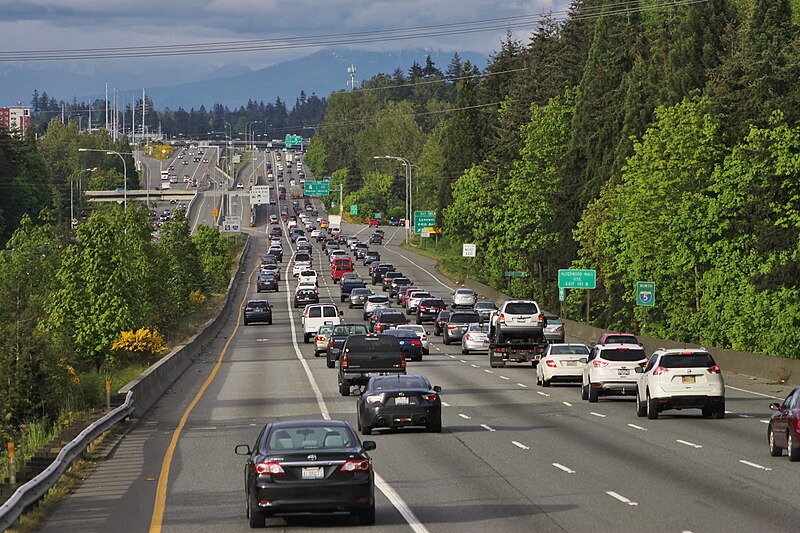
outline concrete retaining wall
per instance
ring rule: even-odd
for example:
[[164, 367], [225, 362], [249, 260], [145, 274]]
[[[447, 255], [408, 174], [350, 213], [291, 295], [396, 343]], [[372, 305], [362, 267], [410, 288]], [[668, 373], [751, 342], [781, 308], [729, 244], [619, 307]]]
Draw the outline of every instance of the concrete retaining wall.
[[[800, 384], [800, 360], [712, 347], [706, 347], [723, 370], [739, 374], [767, 379], [776, 382], [794, 385]], [[570, 320], [564, 320], [566, 330], [570, 338], [588, 344], [597, 341], [605, 330]], [[481, 297], [499, 304], [511, 297], [474, 280], [466, 279], [464, 286], [473, 290]], [[648, 354], [650, 354], [658, 348], [694, 348], [700, 345], [683, 343], [646, 337], [638, 336]]]
[[250, 244], [249, 237], [240, 255], [236, 271], [232, 277], [227, 290], [225, 303], [219, 314], [204, 325], [199, 332], [182, 345], [176, 347], [134, 380], [124, 386], [118, 393], [125, 395], [129, 390], [133, 392], [134, 407], [133, 418], [141, 418], [150, 408], [183, 373], [200, 353], [218, 334], [231, 310], [240, 303], [234, 299], [234, 287], [241, 274]]

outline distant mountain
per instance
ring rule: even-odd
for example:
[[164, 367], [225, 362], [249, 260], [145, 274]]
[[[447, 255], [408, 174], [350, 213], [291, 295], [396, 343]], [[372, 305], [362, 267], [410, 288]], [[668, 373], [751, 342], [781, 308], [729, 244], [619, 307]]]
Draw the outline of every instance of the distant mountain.
[[[247, 104], [248, 98], [255, 101], [274, 102], [278, 96], [291, 108], [301, 90], [326, 98], [331, 92], [348, 88], [349, 76], [346, 69], [352, 64], [357, 68], [356, 81], [368, 79], [379, 73], [391, 73], [398, 68], [407, 72], [415, 60], [424, 66], [425, 57], [429, 54], [437, 67], [445, 71], [453, 56], [453, 52], [437, 52], [421, 50], [408, 50], [400, 52], [369, 52], [354, 50], [323, 50], [300, 59], [289, 61], [246, 73], [166, 87], [148, 88], [148, 94], [157, 109], [182, 107], [187, 110], [205, 105], [207, 110], [217, 102], [232, 108]], [[468, 60], [482, 68], [486, 66], [488, 59], [484, 54], [470, 52], [458, 53], [462, 60]]]

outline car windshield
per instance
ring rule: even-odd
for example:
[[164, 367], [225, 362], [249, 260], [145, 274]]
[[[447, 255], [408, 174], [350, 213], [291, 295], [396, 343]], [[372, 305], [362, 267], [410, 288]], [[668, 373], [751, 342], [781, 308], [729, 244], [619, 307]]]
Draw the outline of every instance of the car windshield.
[[538, 313], [538, 309], [535, 303], [531, 302], [512, 302], [507, 304], [504, 311], [508, 314], [530, 315]]
[[459, 289], [455, 291], [455, 294], [461, 296], [470, 296], [474, 294], [475, 293], [471, 290], [467, 289]]
[[600, 358], [610, 361], [630, 362], [637, 361], [647, 358], [643, 349], [628, 349], [622, 348], [618, 349], [614, 349], [602, 350], [600, 354]]
[[297, 450], [353, 447], [357, 445], [357, 439], [345, 427], [330, 427], [320, 426], [318, 427], [293, 427], [281, 428], [271, 431], [268, 440], [268, 448], [272, 450]]
[[422, 378], [415, 376], [401, 376], [393, 377], [381, 378], [374, 379], [372, 389], [376, 391], [385, 390], [420, 388], [428, 389], [428, 386]]
[[707, 368], [711, 367], [716, 364], [710, 354], [699, 352], [692, 352], [694, 353], [686, 354], [664, 355], [660, 360], [659, 365], [666, 368], [694, 368], [698, 367]]
[[361, 325], [338, 325], [333, 327], [333, 334], [338, 336], [343, 335], [352, 335], [359, 334], [363, 335], [367, 334], [367, 330], [365, 326]]
[[550, 354], [559, 354], [582, 355], [588, 355], [589, 351], [585, 345], [553, 345], [550, 350]]
[[480, 319], [477, 313], [454, 313], [449, 317], [448, 323], [468, 324], [475, 322], [480, 322]]

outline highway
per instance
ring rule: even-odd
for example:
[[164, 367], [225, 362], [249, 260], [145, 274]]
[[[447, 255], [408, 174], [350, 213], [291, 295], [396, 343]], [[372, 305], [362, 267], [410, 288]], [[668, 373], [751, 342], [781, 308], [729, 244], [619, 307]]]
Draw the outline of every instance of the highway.
[[[409, 374], [423, 374], [442, 388], [444, 432], [435, 435], [413, 430], [374, 434], [378, 449], [371, 453], [378, 476], [376, 531], [592, 531], [715, 532], [796, 531], [800, 508], [796, 494], [798, 465], [768, 455], [766, 440], [768, 404], [783, 398], [791, 389], [726, 374], [728, 415], [722, 420], [702, 419], [697, 411], [663, 413], [657, 421], [635, 417], [633, 398], [603, 399], [594, 405], [581, 400], [579, 385], [536, 386], [535, 372], [529, 365], [490, 369], [486, 354], [461, 355], [459, 345], [444, 346], [438, 336], [423, 362], [409, 362]], [[314, 358], [312, 344], [304, 344], [298, 311], [288, 305], [294, 287], [287, 253], [280, 292], [258, 295], [274, 304], [274, 324], [243, 326], [238, 312], [230, 315], [219, 337], [121, 442], [117, 448], [46, 521], [43, 532], [92, 531], [140, 532], [145, 530], [179, 532], [249, 530], [244, 513], [243, 457], [233, 454], [235, 444], [251, 444], [267, 420], [328, 417], [348, 420], [355, 426], [355, 398], [339, 396], [335, 371], [326, 367], [324, 358]], [[400, 249], [404, 228], [386, 228], [386, 244], [372, 247], [420, 286], [447, 300], [455, 285], [436, 271], [432, 260]], [[260, 206], [255, 228], [244, 228], [253, 238], [244, 271], [237, 274], [236, 301], [254, 298], [258, 256], [266, 251], [266, 218], [280, 206]], [[268, 527], [298, 531], [353, 527], [345, 516], [270, 518]], [[326, 256], [314, 242], [322, 301], [334, 300], [349, 320], [361, 322], [361, 312], [339, 303], [339, 289], [330, 282]], [[368, 238], [370, 228], [344, 224], [343, 232]], [[163, 506], [157, 502], [158, 486], [165, 488]], [[214, 372], [201, 396], [197, 393]]]

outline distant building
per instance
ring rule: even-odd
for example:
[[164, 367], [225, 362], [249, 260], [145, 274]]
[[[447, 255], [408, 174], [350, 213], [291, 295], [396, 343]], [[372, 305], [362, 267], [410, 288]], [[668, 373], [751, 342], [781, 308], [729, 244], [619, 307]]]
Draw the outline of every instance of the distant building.
[[24, 136], [31, 122], [31, 112], [30, 108], [24, 107], [0, 107], [0, 127], [9, 131], [17, 133], [21, 136]]

